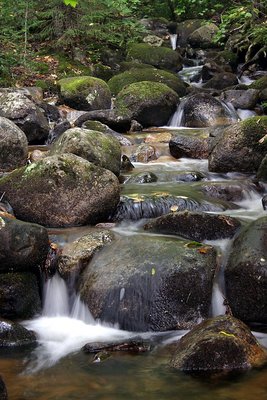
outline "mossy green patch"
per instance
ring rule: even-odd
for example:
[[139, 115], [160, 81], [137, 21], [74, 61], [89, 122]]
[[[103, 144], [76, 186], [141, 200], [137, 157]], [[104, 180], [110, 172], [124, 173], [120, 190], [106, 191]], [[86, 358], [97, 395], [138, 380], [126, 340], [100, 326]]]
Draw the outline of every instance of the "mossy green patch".
[[58, 81], [59, 86], [60, 84], [61, 92], [62, 92], [66, 95], [67, 94], [78, 94], [89, 88], [96, 87], [94, 86], [99, 86], [105, 88], [107, 87], [106, 83], [100, 79], [88, 76], [82, 76], [78, 77], [71, 77], [62, 79]]
[[267, 76], [263, 76], [265, 77], [262, 77], [253, 82], [253, 83], [248, 87], [254, 89], [263, 90], [267, 88]]

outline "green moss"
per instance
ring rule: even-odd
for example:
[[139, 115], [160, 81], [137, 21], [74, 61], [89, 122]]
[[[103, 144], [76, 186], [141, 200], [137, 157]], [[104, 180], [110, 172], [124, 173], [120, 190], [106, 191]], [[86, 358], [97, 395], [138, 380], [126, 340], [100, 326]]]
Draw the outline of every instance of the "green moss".
[[263, 90], [267, 88], [267, 76], [263, 76], [265, 77], [262, 77], [258, 79], [250, 85], [249, 84], [249, 88], [261, 90]]
[[244, 130], [252, 133], [256, 131], [263, 132], [266, 130], [267, 130], [267, 116], [255, 116], [242, 121], [241, 123], [242, 127]]
[[105, 82], [100, 79], [89, 76], [82, 76], [78, 77], [71, 77], [59, 80], [58, 82], [59, 86], [60, 84], [61, 92], [72, 94], [78, 94], [87, 89], [91, 87], [100, 86], [104, 88], [108, 87], [107, 86]]
[[154, 47], [144, 43], [139, 43], [131, 46], [128, 52], [127, 57], [127, 61], [131, 61], [133, 60], [152, 65], [158, 68], [167, 69], [178, 71], [182, 66], [181, 58], [177, 52], [169, 48], [165, 47]]
[[125, 87], [133, 83], [143, 81], [149, 81], [162, 83], [166, 85], [178, 93], [180, 96], [184, 96], [186, 93], [186, 88], [183, 82], [174, 74], [170, 72], [165, 71], [152, 68], [137, 69], [135, 68], [117, 75], [112, 78], [108, 81], [108, 84], [112, 93], [116, 95]]
[[136, 102], [154, 100], [152, 99], [158, 97], [163, 96], [169, 93], [173, 93], [176, 97], [178, 95], [166, 85], [161, 83], [146, 81], [141, 81], [143, 82], [138, 82], [131, 84], [122, 90], [116, 100], [116, 106], [118, 103], [122, 103], [121, 106], [125, 102], [127, 98], [132, 98], [136, 99]]
[[120, 64], [120, 68], [121, 72], [124, 72], [129, 70], [133, 68], [138, 69], [144, 69], [148, 68], [152, 69], [153, 67], [153, 66], [148, 64], [142, 63], [135, 61], [125, 61], [121, 63]]

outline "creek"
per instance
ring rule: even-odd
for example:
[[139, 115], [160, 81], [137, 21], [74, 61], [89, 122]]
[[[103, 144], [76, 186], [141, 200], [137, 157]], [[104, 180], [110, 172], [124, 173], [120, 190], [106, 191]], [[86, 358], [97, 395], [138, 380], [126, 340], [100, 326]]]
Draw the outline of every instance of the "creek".
[[[158, 332], [135, 332], [123, 331], [115, 324], [108, 324], [103, 321], [95, 321], [89, 311], [75, 294], [68, 289], [65, 282], [56, 275], [44, 284], [43, 297], [43, 314], [34, 320], [23, 322], [24, 326], [36, 332], [39, 340], [38, 347], [32, 350], [9, 350], [3, 353], [0, 362], [0, 370], [8, 389], [9, 400], [74, 400], [89, 399], [114, 400], [127, 399], [210, 400], [239, 400], [267, 400], [267, 369], [254, 370], [242, 375], [222, 381], [214, 381], [196, 380], [188, 375], [169, 369], [168, 364], [170, 356], [167, 344], [180, 338], [186, 331]], [[197, 202], [206, 201], [220, 205], [225, 202], [216, 199], [212, 200], [202, 192], [199, 182], [185, 181], [179, 180], [180, 174], [194, 174], [201, 173], [205, 182], [218, 182], [232, 184], [241, 189], [242, 199], [234, 203], [235, 207], [223, 209], [219, 213], [237, 217], [244, 225], [266, 214], [261, 204], [262, 194], [253, 188], [253, 176], [239, 173], [218, 174], [209, 172], [207, 160], [183, 159], [176, 160], [170, 156], [168, 144], [154, 141], [153, 145], [157, 152], [157, 159], [148, 163], [135, 162], [133, 170], [123, 174], [122, 195], [130, 196], [136, 200], [148, 195], [172, 195], [185, 199], [190, 198]], [[149, 340], [153, 346], [153, 350], [147, 353], [133, 354], [126, 352], [114, 352], [110, 358], [102, 362], [93, 362], [93, 357], [79, 350], [88, 342], [109, 342], [137, 337]], [[175, 126], [148, 130], [128, 137], [135, 143], [123, 149], [123, 153], [129, 156], [135, 152], [139, 144], [156, 138], [163, 133], [167, 135], [175, 129], [181, 133], [198, 137], [207, 137], [207, 129], [183, 128], [176, 121]], [[220, 256], [221, 271], [217, 275], [214, 283], [211, 315], [224, 314], [223, 297], [224, 283], [221, 273], [231, 245], [231, 240], [208, 241], [216, 247]], [[91, 227], [81, 227], [64, 229], [50, 229], [50, 239], [61, 247], [89, 232]], [[112, 228], [121, 239], [134, 235], [154, 235], [144, 233], [140, 221], [127, 222], [123, 221]], [[133, 183], [130, 178], [140, 172], [153, 172], [159, 179], [154, 183]], [[267, 335], [264, 328], [259, 327], [255, 333], [261, 344], [267, 347]]]

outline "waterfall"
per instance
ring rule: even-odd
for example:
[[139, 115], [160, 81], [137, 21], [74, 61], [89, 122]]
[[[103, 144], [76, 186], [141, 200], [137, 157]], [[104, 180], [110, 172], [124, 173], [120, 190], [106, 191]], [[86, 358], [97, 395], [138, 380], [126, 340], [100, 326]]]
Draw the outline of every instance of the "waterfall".
[[167, 125], [170, 127], [178, 127], [182, 126], [183, 120], [184, 107], [185, 103], [185, 99], [181, 100], [177, 107], [176, 111], [175, 112], [169, 121]]
[[177, 46], [177, 34], [170, 34], [170, 40], [172, 49], [175, 50]]

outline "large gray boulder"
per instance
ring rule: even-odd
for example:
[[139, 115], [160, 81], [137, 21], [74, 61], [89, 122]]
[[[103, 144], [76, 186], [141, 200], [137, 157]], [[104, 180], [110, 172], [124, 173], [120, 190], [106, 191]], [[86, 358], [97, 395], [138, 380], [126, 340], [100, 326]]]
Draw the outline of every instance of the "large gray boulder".
[[218, 28], [215, 24], [211, 23], [207, 23], [207, 24], [201, 26], [190, 34], [188, 38], [188, 40], [189, 44], [193, 47], [198, 47], [203, 49], [207, 48], [216, 47], [216, 45], [213, 40], [215, 35], [218, 30]]
[[221, 98], [223, 100], [228, 103], [231, 103], [235, 108], [240, 109], [254, 109], [259, 98], [259, 91], [255, 89], [250, 89], [244, 90], [236, 89], [234, 90], [227, 90], [222, 93]]
[[[32, 345], [37, 343], [37, 339], [35, 334], [31, 331], [28, 330], [18, 323], [3, 319], [0, 319], [0, 348], [7, 347], [14, 347], [27, 346]], [[0, 399], [2, 399], [1, 394], [0, 395]]]
[[254, 367], [259, 367], [263, 365], [267, 362], [267, 350], [260, 346], [256, 339], [252, 334], [247, 326], [240, 321], [230, 316], [220, 316], [215, 318], [205, 321], [195, 327], [178, 342], [171, 359], [170, 366], [178, 370], [191, 374], [202, 376], [223, 376], [232, 372], [237, 372], [246, 371]]
[[0, 317], [13, 320], [19, 320], [32, 318], [41, 312], [41, 301], [37, 278], [33, 273], [27, 272], [20, 273], [0, 273]]
[[252, 322], [267, 323], [267, 217], [262, 217], [248, 225], [235, 240], [225, 270], [225, 280], [226, 296], [234, 316], [246, 322]]
[[227, 125], [231, 123], [236, 119], [224, 105], [218, 100], [210, 95], [206, 93], [198, 93], [187, 97], [185, 100], [183, 112], [182, 125], [188, 127], [207, 127], [212, 126]]
[[22, 271], [29, 271], [34, 270], [37, 272], [39, 267], [43, 265], [46, 259], [49, 247], [49, 239], [47, 229], [40, 225], [23, 222], [16, 219], [5, 216], [0, 214], [0, 273], [5, 272], [13, 271], [17, 272]]
[[50, 155], [58, 155], [66, 153], [71, 153], [81, 157], [94, 164], [111, 171], [116, 175], [119, 175], [120, 171], [121, 155], [121, 149], [120, 144], [117, 139], [109, 135], [93, 130], [75, 127], [67, 130], [54, 142], [50, 150]]
[[47, 157], [24, 168], [18, 169], [7, 176], [0, 179], [0, 192], [5, 192], [5, 199], [10, 202], [17, 217], [25, 221], [37, 223], [46, 226], [51, 226], [58, 227], [89, 224], [93, 224], [104, 221], [115, 209], [119, 201], [120, 189], [119, 183], [117, 178], [112, 172], [97, 166], [82, 158], [72, 154], [63, 154], [63, 155]]
[[213, 278], [216, 266], [216, 252], [212, 246], [193, 247], [186, 241], [182, 241], [172, 238], [147, 235], [120, 237], [110, 245], [101, 250], [93, 259], [85, 270], [80, 279], [80, 291], [81, 298], [88, 306], [94, 317], [110, 323], [118, 323], [122, 329], [137, 331], [161, 331], [175, 329], [189, 329], [203, 319], [208, 317], [211, 300]]
[[230, 72], [223, 72], [217, 74], [206, 82], [203, 85], [204, 88], [222, 90], [238, 84], [238, 80], [235, 74], [234, 74]]
[[0, 116], [0, 170], [5, 172], [13, 170], [26, 164], [28, 155], [28, 143], [27, 138], [24, 132], [16, 126], [13, 122], [6, 118]]
[[210, 171], [219, 172], [226, 172], [235, 171], [251, 173], [256, 173], [267, 151], [267, 142], [266, 138], [267, 132], [267, 116], [263, 116], [261, 117], [253, 117], [234, 124], [224, 129], [223, 133], [219, 138], [209, 157], [209, 167]]
[[17, 91], [14, 88], [14, 91], [0, 91], [0, 116], [7, 118], [13, 121], [26, 135], [29, 143], [44, 143], [48, 136], [49, 130], [49, 126], [48, 121], [45, 116], [44, 111], [30, 98], [27, 95]]

